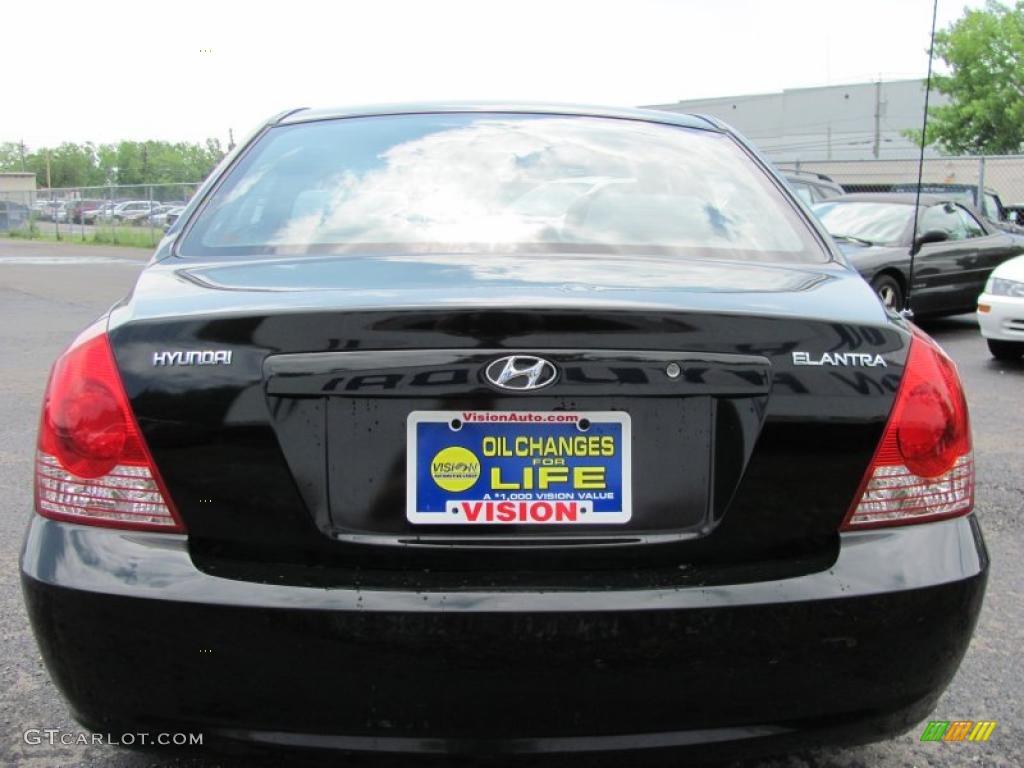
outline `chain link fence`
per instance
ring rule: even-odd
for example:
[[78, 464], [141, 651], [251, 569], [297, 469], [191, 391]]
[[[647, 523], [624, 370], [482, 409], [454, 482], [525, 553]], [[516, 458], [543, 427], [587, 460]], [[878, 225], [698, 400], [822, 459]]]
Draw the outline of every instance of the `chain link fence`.
[[[983, 212], [986, 217], [994, 219], [1024, 220], [1024, 155], [1002, 155], [998, 156], [970, 156], [926, 158], [923, 166], [922, 191], [957, 196]], [[899, 159], [791, 161], [776, 159], [775, 163], [781, 169], [826, 176], [849, 192], [912, 192], [917, 188], [918, 158]], [[978, 189], [986, 190], [979, 198]]]
[[152, 247], [161, 239], [164, 231], [174, 220], [199, 187], [200, 182], [179, 184], [117, 185], [47, 189], [24, 192], [0, 192], [0, 233], [19, 238], [60, 240]]

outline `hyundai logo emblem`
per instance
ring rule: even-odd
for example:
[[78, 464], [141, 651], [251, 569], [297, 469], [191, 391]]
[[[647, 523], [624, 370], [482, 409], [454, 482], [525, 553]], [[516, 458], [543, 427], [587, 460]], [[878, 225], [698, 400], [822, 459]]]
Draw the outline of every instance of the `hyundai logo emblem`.
[[558, 373], [554, 364], [542, 358], [526, 355], [511, 355], [494, 360], [486, 368], [484, 373], [488, 381], [498, 388], [516, 391], [526, 391], [539, 389], [549, 385], [556, 380]]

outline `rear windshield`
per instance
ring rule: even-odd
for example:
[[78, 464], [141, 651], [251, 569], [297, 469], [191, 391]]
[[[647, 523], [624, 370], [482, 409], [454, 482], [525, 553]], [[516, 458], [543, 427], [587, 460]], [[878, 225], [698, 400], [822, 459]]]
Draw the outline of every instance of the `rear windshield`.
[[829, 258], [802, 219], [767, 177], [730, 137], [716, 132], [622, 119], [550, 115], [458, 113], [347, 118], [275, 127], [268, 131], [234, 168], [185, 236], [178, 253], [184, 256], [310, 254], [379, 250], [440, 253], [544, 251], [638, 253], [669, 252], [706, 257], [821, 263]]

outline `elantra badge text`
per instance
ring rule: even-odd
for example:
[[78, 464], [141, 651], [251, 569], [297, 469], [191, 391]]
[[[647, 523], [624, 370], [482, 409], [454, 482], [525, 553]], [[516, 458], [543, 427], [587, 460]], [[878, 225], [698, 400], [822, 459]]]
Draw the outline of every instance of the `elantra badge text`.
[[882, 355], [865, 353], [833, 353], [825, 352], [817, 359], [813, 359], [809, 352], [792, 352], [793, 364], [797, 366], [841, 366], [852, 367], [856, 366], [865, 367], [888, 367]]

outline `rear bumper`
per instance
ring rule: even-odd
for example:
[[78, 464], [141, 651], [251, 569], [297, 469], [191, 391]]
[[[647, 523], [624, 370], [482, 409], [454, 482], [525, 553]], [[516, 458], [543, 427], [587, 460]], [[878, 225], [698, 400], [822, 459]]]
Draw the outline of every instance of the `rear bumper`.
[[771, 582], [674, 590], [431, 592], [304, 588], [221, 579], [195, 569], [184, 537], [109, 531], [34, 518], [22, 560], [23, 589], [31, 620], [49, 670], [79, 720], [96, 730], [190, 730], [221, 738], [296, 746], [412, 752], [568, 752], [697, 746], [730, 752], [786, 748], [805, 742], [872, 740], [901, 732], [926, 715], [954, 674], [968, 645], [984, 592], [988, 562], [977, 521], [970, 517], [936, 523], [844, 535], [839, 558], [829, 571]]

